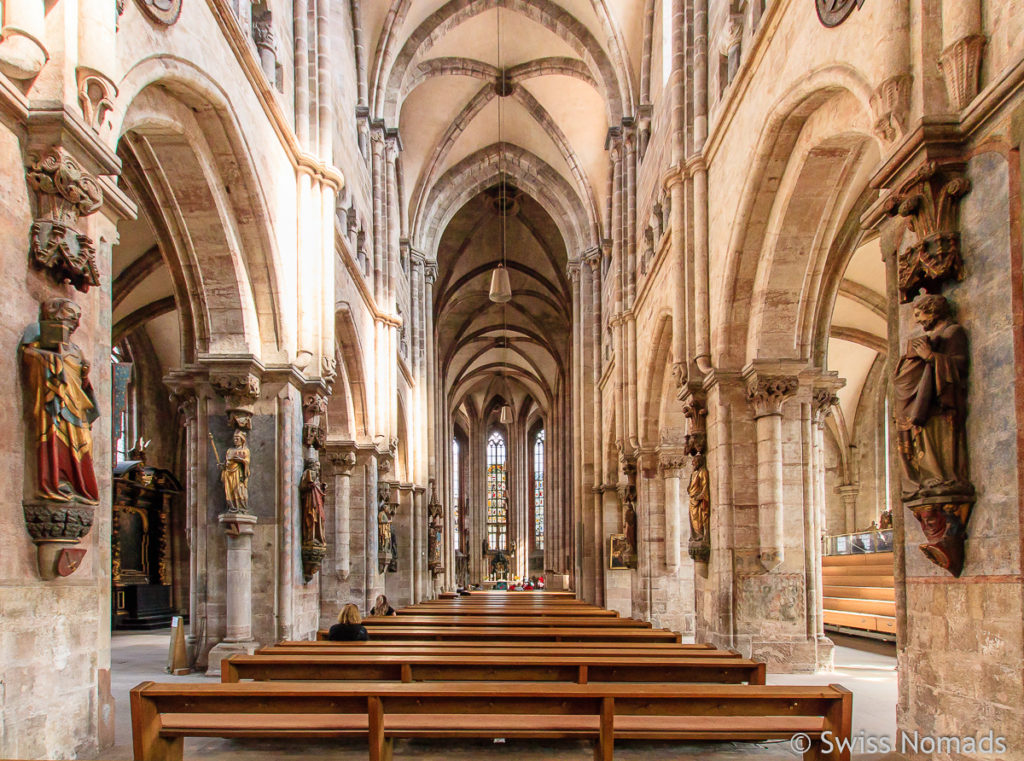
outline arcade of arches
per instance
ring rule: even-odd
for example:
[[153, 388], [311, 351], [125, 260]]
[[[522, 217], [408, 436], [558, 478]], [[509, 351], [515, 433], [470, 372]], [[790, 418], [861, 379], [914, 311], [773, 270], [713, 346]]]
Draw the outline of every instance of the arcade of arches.
[[[111, 650], [111, 626], [163, 626], [171, 614], [187, 617], [189, 658], [214, 675], [223, 656], [280, 639], [309, 639], [350, 601], [366, 611], [382, 592], [398, 607], [460, 587], [539, 575], [586, 600], [767, 662], [770, 673], [830, 670], [834, 660], [823, 559], [864, 532], [891, 547], [894, 606], [874, 627], [897, 643], [899, 729], [953, 736], [991, 729], [1024, 755], [1024, 237], [1024, 0], [3, 0], [0, 45], [0, 256], [3, 262], [0, 458], [8, 486], [0, 514], [0, 757], [93, 757], [112, 741]], [[511, 301], [490, 300], [491, 276], [500, 265], [510, 278]]]

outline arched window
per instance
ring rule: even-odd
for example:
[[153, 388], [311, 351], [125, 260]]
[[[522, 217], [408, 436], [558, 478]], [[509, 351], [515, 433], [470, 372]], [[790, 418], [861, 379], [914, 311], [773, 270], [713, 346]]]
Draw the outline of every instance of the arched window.
[[133, 363], [127, 345], [123, 343], [112, 348], [111, 353], [112, 375], [112, 397], [113, 417], [111, 429], [114, 465], [128, 459], [128, 453], [136, 442], [138, 430], [136, 392], [133, 374]]
[[457, 438], [452, 438], [452, 487], [453, 533], [453, 545], [455, 551], [460, 551], [460, 478], [461, 465], [460, 456], [460, 448]]
[[534, 522], [534, 549], [539, 550], [544, 550], [545, 505], [544, 457], [545, 453], [545, 429], [540, 429], [536, 436], [533, 451], [533, 500]]
[[487, 544], [489, 550], [500, 551], [507, 551], [507, 508], [508, 504], [507, 493], [506, 444], [504, 436], [496, 430], [489, 438], [487, 446], [487, 502], [486, 506]]

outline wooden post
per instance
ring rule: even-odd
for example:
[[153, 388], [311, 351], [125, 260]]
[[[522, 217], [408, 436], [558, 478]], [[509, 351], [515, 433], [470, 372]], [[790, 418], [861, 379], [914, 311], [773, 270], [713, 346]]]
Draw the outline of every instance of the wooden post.
[[133, 749], [135, 761], [183, 761], [183, 738], [165, 738], [160, 736], [161, 723], [159, 713], [153, 701], [145, 697], [143, 692], [155, 683], [148, 681], [137, 686], [131, 690], [130, 701], [132, 724]]
[[595, 761], [613, 761], [614, 735], [614, 699], [610, 697], [602, 697], [601, 702], [599, 732], [598, 742], [595, 751]]

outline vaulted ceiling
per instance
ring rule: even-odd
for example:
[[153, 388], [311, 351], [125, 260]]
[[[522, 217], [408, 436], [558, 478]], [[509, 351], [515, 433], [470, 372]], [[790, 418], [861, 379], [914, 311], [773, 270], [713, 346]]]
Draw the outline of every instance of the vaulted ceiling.
[[[511, 173], [520, 188], [551, 208], [573, 259], [600, 241], [602, 213], [608, 199], [609, 160], [606, 145], [607, 130], [635, 112], [636, 75], [642, 62], [644, 7], [653, 3], [628, 0], [397, 0], [362, 4], [363, 23], [367, 31], [371, 112], [389, 127], [397, 126], [403, 143], [402, 168], [412, 241], [431, 256], [446, 222], [474, 194], [496, 179], [478, 177], [499, 139], [499, 107], [501, 111], [501, 137], [516, 157]], [[498, 85], [503, 71], [506, 85]]]
[[[655, 0], [396, 0], [362, 3], [362, 19], [367, 42], [370, 111], [375, 118], [400, 131], [404, 198], [412, 244], [439, 264], [434, 296], [441, 376], [452, 408], [484, 414], [497, 397], [509, 399], [521, 414], [533, 403], [547, 411], [567, 375], [572, 300], [565, 266], [602, 241], [609, 197], [608, 130], [635, 113], [646, 16], [654, 17]], [[500, 259], [503, 220], [514, 300], [504, 308], [487, 300], [491, 271]], [[494, 194], [506, 181], [518, 198], [504, 217], [497, 208]]]

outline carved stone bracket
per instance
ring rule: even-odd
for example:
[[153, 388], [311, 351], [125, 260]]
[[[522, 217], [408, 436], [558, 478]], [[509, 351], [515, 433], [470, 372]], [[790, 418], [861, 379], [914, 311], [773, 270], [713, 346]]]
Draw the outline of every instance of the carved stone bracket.
[[950, 279], [961, 279], [963, 275], [959, 225], [959, 200], [970, 191], [970, 181], [961, 173], [959, 165], [940, 165], [935, 162], [927, 162], [886, 200], [884, 209], [889, 215], [906, 217], [908, 228], [917, 236], [917, 242], [899, 253], [897, 265], [900, 296], [902, 304], [911, 301], [919, 289], [937, 291], [942, 283]]
[[37, 565], [41, 578], [48, 580], [61, 576], [68, 576], [78, 568], [87, 550], [77, 546], [92, 528], [95, 512], [95, 506], [73, 501], [64, 503], [43, 500], [23, 502], [23, 511], [26, 527], [37, 548]]
[[52, 146], [46, 153], [35, 158], [26, 175], [29, 185], [35, 193], [37, 214], [31, 228], [30, 259], [35, 266], [46, 269], [58, 283], [71, 283], [78, 291], [86, 292], [92, 286], [98, 286], [100, 282], [93, 241], [77, 228], [80, 218], [95, 212], [102, 205], [103, 195], [96, 178], [84, 170], [68, 152], [59, 146]]
[[839, 397], [829, 388], [816, 388], [813, 393], [812, 404], [812, 415], [814, 423], [819, 428], [823, 428], [827, 419], [832, 413], [832, 409], [839, 404]]
[[81, 108], [86, 121], [93, 130], [98, 132], [106, 125], [109, 114], [115, 109], [113, 104], [117, 94], [117, 88], [109, 79], [87, 68], [79, 68], [77, 72], [78, 96]]
[[229, 374], [212, 374], [210, 378], [211, 385], [217, 393], [225, 399], [226, 413], [230, 424], [238, 430], [247, 431], [251, 430], [255, 405], [260, 393], [260, 381], [259, 377], [250, 373], [233, 373]]
[[797, 376], [768, 376], [759, 374], [750, 378], [747, 385], [746, 394], [748, 402], [754, 409], [754, 418], [780, 414], [783, 403], [797, 392], [799, 382]]
[[326, 396], [321, 394], [312, 394], [303, 405], [303, 417], [304, 421], [303, 432], [303, 445], [319, 451], [325, 447], [327, 434], [327, 418], [328, 400]]
[[969, 105], [978, 94], [979, 90], [982, 56], [987, 40], [984, 35], [971, 35], [958, 40], [946, 48], [940, 56], [939, 67], [944, 77], [951, 108], [961, 111]]
[[878, 86], [872, 95], [870, 103], [875, 118], [874, 131], [877, 136], [884, 141], [891, 144], [903, 137], [906, 133], [912, 77], [904, 73], [886, 79]]

